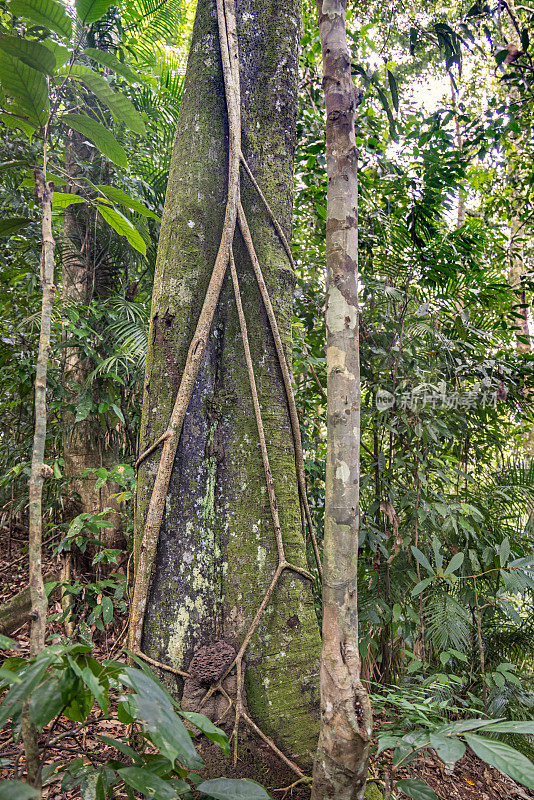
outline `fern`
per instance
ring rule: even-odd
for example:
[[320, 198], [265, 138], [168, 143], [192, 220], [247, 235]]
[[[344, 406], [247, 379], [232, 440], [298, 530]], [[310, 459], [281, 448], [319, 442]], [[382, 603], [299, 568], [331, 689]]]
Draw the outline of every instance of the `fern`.
[[440, 594], [434, 595], [427, 601], [425, 609], [425, 622], [428, 634], [435, 648], [440, 652], [450, 647], [462, 652], [466, 650], [470, 640], [471, 618], [467, 610], [450, 594], [445, 591]]

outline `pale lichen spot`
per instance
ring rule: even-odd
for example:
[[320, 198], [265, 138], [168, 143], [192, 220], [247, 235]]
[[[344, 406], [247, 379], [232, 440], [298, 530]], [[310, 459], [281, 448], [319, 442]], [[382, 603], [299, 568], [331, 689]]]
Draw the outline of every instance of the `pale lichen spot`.
[[181, 663], [184, 651], [184, 640], [189, 626], [190, 618], [189, 613], [184, 606], [180, 606], [176, 611], [174, 627], [174, 633], [170, 636], [168, 648], [169, 655], [172, 661], [176, 663]]
[[331, 346], [327, 348], [327, 363], [329, 371], [336, 369], [345, 369], [346, 352], [335, 346]]
[[332, 333], [338, 333], [342, 331], [347, 327], [353, 330], [356, 326], [356, 308], [348, 303], [343, 295], [335, 285], [330, 287], [328, 301], [326, 316], [326, 322], [328, 330]]
[[258, 566], [260, 574], [262, 573], [264, 568], [267, 552], [265, 548], [260, 546], [257, 551], [257, 556]]
[[346, 462], [342, 461], [337, 467], [336, 472], [336, 479], [341, 481], [346, 484], [350, 476], [350, 469]]

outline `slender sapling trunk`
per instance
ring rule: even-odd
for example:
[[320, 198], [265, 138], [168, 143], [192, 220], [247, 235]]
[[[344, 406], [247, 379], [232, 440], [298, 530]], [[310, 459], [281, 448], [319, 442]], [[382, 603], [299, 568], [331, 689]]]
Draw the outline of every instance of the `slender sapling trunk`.
[[360, 680], [357, 605], [357, 569], [359, 510], [360, 389], [358, 324], [357, 150], [355, 141], [354, 118], [359, 99], [351, 77], [351, 60], [345, 32], [346, 0], [316, 0], [323, 61], [323, 84], [326, 108], [327, 204], [326, 252], [327, 270], [326, 326], [327, 332], [327, 450], [323, 571], [323, 641], [320, 682], [321, 694], [321, 731], [314, 769], [312, 800], [360, 800], [364, 796], [371, 731], [371, 714], [368, 696]]

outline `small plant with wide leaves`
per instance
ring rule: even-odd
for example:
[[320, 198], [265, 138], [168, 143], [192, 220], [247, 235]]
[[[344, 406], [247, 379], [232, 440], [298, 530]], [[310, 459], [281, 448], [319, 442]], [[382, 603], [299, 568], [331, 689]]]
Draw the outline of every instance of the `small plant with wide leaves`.
[[428, 692], [404, 690], [393, 686], [387, 693], [373, 695], [374, 704], [385, 704], [396, 714], [401, 713], [402, 717], [382, 727], [378, 740], [377, 754], [391, 750], [391, 763], [387, 765], [386, 797], [402, 798], [406, 796], [415, 800], [438, 800], [435, 791], [418, 777], [398, 777], [411, 762], [426, 751], [430, 751], [450, 769], [464, 756], [468, 747], [483, 761], [507, 775], [519, 784], [534, 790], [534, 764], [525, 755], [498, 738], [502, 735], [513, 735], [534, 736], [534, 722], [501, 719], [467, 718], [446, 722], [447, 716], [456, 716], [460, 709], [432, 699]]
[[[8, 658], [0, 670], [0, 688], [6, 690], [0, 709], [0, 728], [11, 721], [13, 736], [18, 737], [23, 704], [29, 704], [31, 720], [43, 737], [40, 755], [40, 784], [60, 783], [63, 793], [80, 786], [82, 798], [104, 799], [114, 797], [119, 786], [133, 800], [135, 792], [156, 800], [172, 800], [177, 797], [192, 798], [193, 791], [218, 800], [269, 800], [268, 792], [253, 781], [221, 778], [204, 781], [198, 774], [204, 764], [195, 747], [194, 736], [205, 736], [229, 755], [229, 743], [226, 734], [202, 714], [182, 711], [178, 703], [171, 697], [144, 663], [135, 659], [140, 668], [111, 660], [100, 662], [91, 655], [91, 646], [83, 641], [68, 645], [52, 645], [45, 648], [34, 659]], [[135, 750], [126, 738], [115, 738], [103, 733], [97, 736], [103, 744], [116, 750], [118, 755], [99, 765], [91, 764], [81, 756], [69, 762], [47, 762], [47, 752], [54, 742], [52, 735], [61, 719], [77, 723], [77, 731], [87, 729], [96, 702], [102, 719], [109, 719], [111, 702], [117, 702], [119, 722], [137, 726], [143, 746]], [[0, 800], [28, 800], [39, 795], [39, 791], [21, 781], [0, 781]], [[0, 636], [0, 647], [14, 647], [15, 641]]]

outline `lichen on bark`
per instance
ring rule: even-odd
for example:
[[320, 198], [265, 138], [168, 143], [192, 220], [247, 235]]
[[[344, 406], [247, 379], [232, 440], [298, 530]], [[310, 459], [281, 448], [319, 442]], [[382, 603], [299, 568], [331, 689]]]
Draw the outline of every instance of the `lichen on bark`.
[[[183, 427], [168, 492], [144, 626], [142, 648], [150, 656], [180, 669], [187, 669], [194, 652], [201, 646], [223, 638], [235, 645], [243, 639], [277, 566], [277, 552], [232, 286], [227, 275]], [[165, 432], [220, 240], [225, 202], [227, 167], [227, 132], [214, 0], [199, 0], [165, 205], [155, 279], [143, 411], [141, 451]], [[288, 238], [290, 234], [299, 19], [299, 2], [244, 0], [236, 3], [240, 53], [243, 153]], [[318, 659], [320, 644], [310, 583], [302, 576], [285, 571], [247, 651], [245, 683], [250, 714], [265, 733], [302, 764], [310, 763], [318, 734]], [[269, 325], [242, 237], [236, 235], [234, 249], [287, 559], [298, 566], [305, 566], [293, 445], [284, 388]], [[280, 242], [247, 178], [243, 177], [241, 194], [288, 358], [291, 351], [292, 296], [295, 279]], [[137, 503], [137, 543], [142, 530], [158, 459], [157, 451], [140, 467]]]

